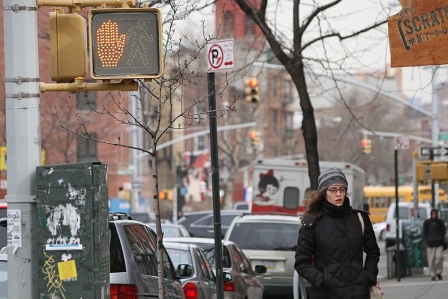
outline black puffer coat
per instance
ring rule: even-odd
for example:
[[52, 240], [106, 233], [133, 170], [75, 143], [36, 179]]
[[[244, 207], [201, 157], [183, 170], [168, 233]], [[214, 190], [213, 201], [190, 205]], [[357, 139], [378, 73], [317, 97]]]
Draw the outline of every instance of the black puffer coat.
[[[323, 205], [323, 215], [319, 218], [314, 214], [309, 215], [300, 229], [295, 259], [295, 270], [312, 284], [311, 293], [311, 298], [332, 299], [330, 298], [347, 299], [354, 298], [358, 299], [369, 298], [369, 286], [374, 286], [377, 280], [380, 252], [372, 226], [371, 222], [366, 212], [361, 212], [364, 222], [365, 229], [363, 236], [361, 223], [356, 211], [349, 205], [349, 200], [346, 196], [343, 206], [337, 207], [324, 200]], [[365, 266], [363, 268], [363, 249], [367, 254]], [[314, 256], [314, 266], [311, 264]]]

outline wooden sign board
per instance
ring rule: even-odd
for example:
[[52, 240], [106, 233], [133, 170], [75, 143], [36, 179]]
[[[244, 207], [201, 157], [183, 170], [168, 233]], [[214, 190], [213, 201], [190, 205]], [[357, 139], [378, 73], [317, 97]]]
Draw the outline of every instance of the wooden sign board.
[[388, 18], [389, 39], [391, 56], [391, 67], [435, 65], [448, 64], [448, 0], [399, 0], [402, 10], [397, 14]]

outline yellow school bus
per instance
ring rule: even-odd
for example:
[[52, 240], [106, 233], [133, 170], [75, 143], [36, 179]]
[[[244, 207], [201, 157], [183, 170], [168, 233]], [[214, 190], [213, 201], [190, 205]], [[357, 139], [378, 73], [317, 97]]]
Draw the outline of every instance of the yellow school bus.
[[[367, 203], [369, 207], [370, 218], [373, 223], [385, 221], [389, 205], [395, 201], [395, 186], [364, 186], [364, 203]], [[398, 186], [398, 197], [400, 202], [413, 202], [414, 196], [414, 190], [412, 185]], [[418, 202], [432, 202], [432, 197], [431, 186], [418, 186]], [[446, 202], [446, 194], [444, 190], [439, 188], [439, 200], [442, 202]]]

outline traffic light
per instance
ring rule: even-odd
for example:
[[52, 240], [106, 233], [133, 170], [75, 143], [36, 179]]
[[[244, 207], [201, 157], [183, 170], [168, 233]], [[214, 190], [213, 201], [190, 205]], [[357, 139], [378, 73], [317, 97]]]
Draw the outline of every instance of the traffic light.
[[91, 76], [95, 79], [149, 79], [161, 77], [163, 72], [162, 49], [162, 23], [160, 10], [156, 8], [110, 8], [106, 9], [93, 9], [89, 11], [89, 36], [90, 68]]
[[76, 77], [85, 77], [87, 63], [86, 58], [87, 39], [86, 28], [86, 21], [82, 16], [75, 12], [64, 13], [60, 8], [50, 12], [50, 31], [51, 53], [51, 75], [53, 81], [65, 83], [69, 82], [73, 82]]
[[256, 77], [252, 77], [250, 78], [245, 80], [245, 89], [246, 101], [253, 104], [258, 104], [260, 100], [259, 95], [258, 79]]
[[259, 147], [260, 143], [260, 133], [257, 131], [250, 131], [250, 135], [251, 143], [252, 147], [255, 148]]
[[166, 200], [167, 198], [167, 193], [164, 191], [160, 191], [159, 194], [159, 200]]
[[369, 139], [363, 139], [361, 142], [362, 150], [363, 154], [371, 154], [371, 140]]

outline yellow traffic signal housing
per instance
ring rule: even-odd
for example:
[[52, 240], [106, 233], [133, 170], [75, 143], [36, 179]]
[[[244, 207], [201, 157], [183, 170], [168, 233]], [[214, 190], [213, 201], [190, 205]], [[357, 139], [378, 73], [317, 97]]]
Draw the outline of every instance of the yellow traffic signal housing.
[[51, 52], [51, 73], [53, 81], [65, 83], [69, 82], [73, 82], [76, 77], [84, 77], [86, 70], [86, 51], [87, 45], [86, 22], [84, 18], [75, 12], [65, 13], [62, 9], [58, 9], [50, 13], [50, 30]]
[[371, 154], [371, 140], [369, 139], [364, 139], [361, 141], [362, 149], [362, 153], [365, 154]]
[[89, 34], [90, 69], [91, 75], [94, 79], [149, 79], [161, 77], [163, 72], [162, 47], [162, 23], [160, 10], [156, 8], [110, 8], [106, 9], [93, 9], [89, 11], [89, 26], [88, 30]]
[[246, 79], [244, 83], [245, 84], [245, 88], [246, 102], [254, 104], [258, 104], [260, 100], [259, 95], [258, 79], [255, 77], [251, 77], [253, 78]]
[[425, 182], [426, 180], [426, 165], [423, 163], [417, 162], [416, 167], [416, 181], [419, 182]]
[[431, 181], [447, 181], [448, 179], [448, 164], [443, 162], [441, 163], [434, 163], [430, 165], [430, 175]]
[[251, 131], [250, 134], [251, 143], [252, 147], [256, 148], [259, 147], [261, 139], [260, 138], [260, 133], [257, 131]]

